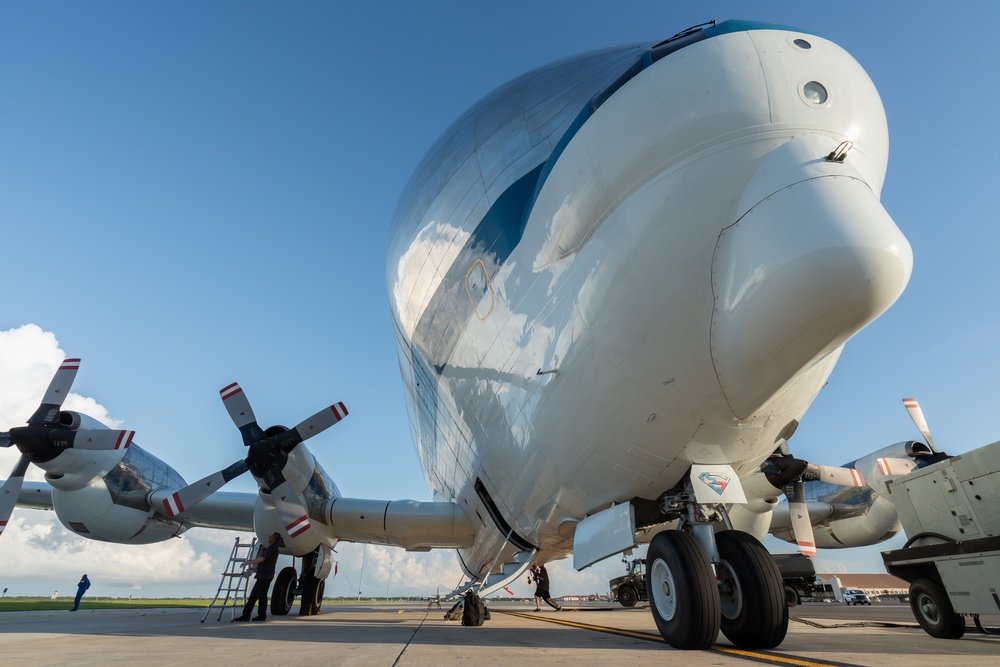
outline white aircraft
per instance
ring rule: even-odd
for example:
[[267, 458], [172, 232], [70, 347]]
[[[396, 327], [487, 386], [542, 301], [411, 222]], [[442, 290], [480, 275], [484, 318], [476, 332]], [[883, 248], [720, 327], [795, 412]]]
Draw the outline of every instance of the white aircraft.
[[[780, 539], [798, 544], [802, 553], [815, 556], [815, 548], [848, 548], [876, 544], [894, 537], [902, 528], [894, 506], [887, 496], [886, 483], [894, 478], [950, 457], [936, 449], [924, 416], [916, 399], [904, 398], [903, 403], [926, 442], [910, 440], [890, 445], [844, 465], [843, 469], [855, 471], [861, 484], [833, 484], [822, 480], [787, 483], [772, 471], [771, 494], [762, 485], [755, 498], [736, 512], [746, 511], [770, 518], [769, 532]], [[762, 463], [762, 470], [770, 470], [775, 462], [782, 463], [787, 459], [780, 458]], [[780, 504], [775, 491], [784, 492], [786, 497]]]
[[[879, 202], [888, 152], [886, 119], [878, 94], [862, 67], [837, 45], [806, 31], [774, 25], [731, 21], [698, 25], [662, 42], [611, 48], [561, 60], [508, 82], [464, 113], [430, 149], [402, 195], [393, 222], [387, 259], [388, 291], [416, 448], [435, 502], [347, 500], [301, 443], [347, 413], [329, 408], [291, 430], [259, 427], [237, 385], [223, 390], [223, 398], [250, 451], [247, 459], [191, 485], [136, 445], [112, 447], [130, 436], [103, 433], [81, 418], [58, 410], [72, 369], [64, 367], [27, 427], [8, 436], [23, 454], [0, 499], [5, 521], [14, 503], [54, 508], [65, 526], [85, 536], [124, 542], [155, 541], [199, 525], [281, 532], [284, 552], [304, 556], [301, 577], [275, 581], [279, 606], [301, 591], [304, 613], [317, 612], [331, 550], [338, 540], [391, 544], [410, 549], [457, 548], [462, 567], [483, 596], [514, 579], [533, 563], [572, 556], [578, 569], [633, 547], [646, 528], [668, 524], [649, 544], [647, 582], [654, 620], [667, 643], [680, 648], [706, 648], [723, 632], [737, 646], [765, 648], [781, 644], [789, 621], [779, 573], [759, 542], [728, 517], [727, 507], [760, 497], [761, 464], [781, 466], [784, 487], [811, 476], [854, 485], [853, 471], [792, 462], [787, 446], [800, 420], [830, 374], [846, 342], [888, 308], [904, 290], [912, 269], [911, 247]], [[258, 480], [258, 495], [213, 492], [245, 468]], [[29, 461], [44, 468], [51, 488], [19, 482]]]

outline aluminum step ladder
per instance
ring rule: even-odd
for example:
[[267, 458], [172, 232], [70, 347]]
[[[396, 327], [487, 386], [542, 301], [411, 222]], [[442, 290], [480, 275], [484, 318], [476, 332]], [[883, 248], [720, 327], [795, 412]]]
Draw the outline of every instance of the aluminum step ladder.
[[[257, 548], [258, 542], [256, 536], [249, 542], [242, 542], [237, 536], [225, 570], [221, 576], [220, 584], [214, 598], [200, 621], [203, 623], [215, 607], [219, 605], [219, 614], [215, 621], [220, 621], [224, 611], [228, 607], [231, 612], [231, 622], [236, 616], [236, 605], [244, 606], [246, 602], [251, 571], [240, 567], [241, 563], [253, 557]], [[225, 594], [221, 603], [218, 599]]]

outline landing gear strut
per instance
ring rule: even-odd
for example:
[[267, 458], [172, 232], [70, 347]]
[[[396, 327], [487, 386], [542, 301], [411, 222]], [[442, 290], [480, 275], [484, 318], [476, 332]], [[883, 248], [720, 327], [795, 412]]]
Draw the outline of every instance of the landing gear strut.
[[690, 489], [686, 493], [664, 500], [662, 508], [680, 519], [679, 530], [658, 533], [648, 547], [646, 582], [653, 617], [662, 636], [672, 647], [684, 649], [706, 649], [714, 643], [720, 629], [733, 644], [747, 648], [771, 648], [781, 644], [787, 631], [788, 609], [785, 602], [783, 581], [773, 560], [758, 540], [749, 534], [729, 529], [715, 532], [726, 519], [723, 507], [696, 503]]

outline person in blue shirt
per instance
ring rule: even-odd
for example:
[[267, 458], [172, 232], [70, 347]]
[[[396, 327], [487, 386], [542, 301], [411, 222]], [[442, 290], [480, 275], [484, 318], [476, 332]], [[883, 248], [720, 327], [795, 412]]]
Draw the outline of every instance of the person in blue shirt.
[[[260, 556], [252, 560], [248, 560], [241, 563], [241, 567], [256, 565], [256, 581], [246, 602], [242, 615], [234, 619], [234, 622], [261, 621], [266, 620], [267, 593], [275, 573], [278, 554], [278, 542], [280, 538], [279, 533], [275, 532], [269, 538], [267, 547]], [[258, 615], [251, 619], [251, 614], [255, 603], [259, 603]]]
[[91, 584], [87, 574], [83, 574], [78, 586], [78, 591], [75, 597], [74, 605], [69, 611], [74, 611], [78, 610], [82, 598], [84, 594], [89, 588]]

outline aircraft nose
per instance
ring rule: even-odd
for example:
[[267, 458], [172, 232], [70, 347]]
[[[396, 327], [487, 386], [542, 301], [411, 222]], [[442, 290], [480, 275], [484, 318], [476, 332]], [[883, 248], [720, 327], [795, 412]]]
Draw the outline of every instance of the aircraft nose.
[[866, 182], [844, 170], [839, 174], [808, 178], [781, 189], [756, 204], [720, 236], [713, 263], [713, 284], [716, 301], [712, 325], [712, 352], [718, 378], [735, 417], [747, 418], [761, 408], [796, 374], [835, 349], [887, 309], [901, 295], [912, 271], [912, 251], [907, 241]]

